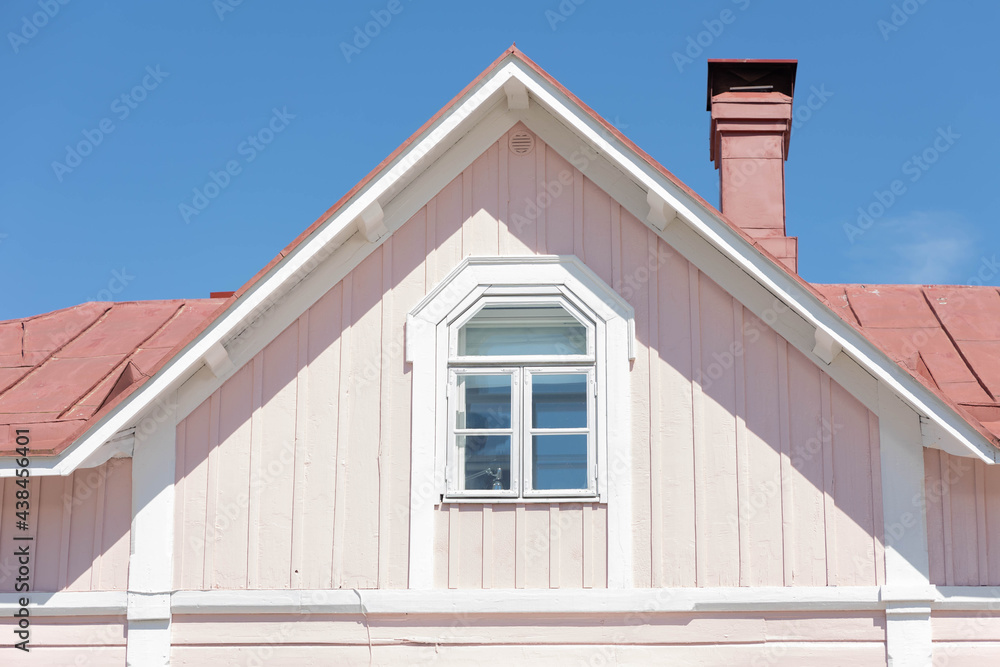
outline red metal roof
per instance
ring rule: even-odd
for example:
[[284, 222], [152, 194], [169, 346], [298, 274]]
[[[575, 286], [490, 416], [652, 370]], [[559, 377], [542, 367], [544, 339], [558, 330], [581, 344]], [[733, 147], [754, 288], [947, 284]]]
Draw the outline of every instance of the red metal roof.
[[89, 303], [29, 318], [0, 322], [0, 431], [4, 436], [0, 442], [0, 455], [9, 455], [14, 445], [14, 429], [31, 429], [32, 455], [54, 455], [66, 447], [95, 418], [145, 381], [161, 364], [176, 345], [217, 310], [222, 300], [205, 299], [112, 303]]
[[948, 399], [974, 425], [978, 422], [995, 437], [1000, 437], [1000, 292], [996, 286], [815, 285], [836, 312], [855, 326], [894, 360], [927, 386]]

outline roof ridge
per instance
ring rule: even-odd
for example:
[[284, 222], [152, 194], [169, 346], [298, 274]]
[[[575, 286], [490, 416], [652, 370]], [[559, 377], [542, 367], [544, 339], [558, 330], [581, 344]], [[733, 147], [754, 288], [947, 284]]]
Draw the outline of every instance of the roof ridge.
[[96, 301], [88, 301], [29, 316], [20, 318], [13, 318], [5, 320], [0, 320], [0, 325], [16, 323], [18, 322], [23, 323], [40, 318], [52, 315], [91, 304], [99, 305], [100, 304], [114, 304], [114, 302]]
[[938, 284], [890, 283], [833, 283], [811, 282], [810, 284], [816, 287], [851, 287], [874, 288], [884, 287], [901, 288], [910, 288], [920, 290], [927, 288], [947, 288], [1000, 290], [1000, 286], [990, 285], [978, 285], [950, 284], [942, 283]]
[[[143, 345], [177, 318], [179, 314], [184, 308], [186, 304], [182, 303], [165, 321], [138, 344], [129, 354], [125, 356], [121, 363], [116, 365], [113, 369], [101, 377], [75, 398], [73, 402], [63, 411], [55, 419], [60, 420], [73, 409], [79, 406], [79, 402], [85, 398], [109, 377], [113, 375], [117, 372], [120, 375], [127, 367], [139, 350], [141, 350]], [[107, 395], [102, 400], [101, 406], [107, 402]], [[114, 388], [113, 385], [109, 390], [109, 395]], [[148, 378], [145, 374], [140, 372], [140, 374]]]
[[[36, 373], [46, 364], [59, 352], [71, 343], [95, 327], [106, 318], [113, 308], [113, 304], [106, 309], [92, 322], [74, 336], [68, 339], [61, 345], [54, 349], [40, 362], [36, 364], [16, 382], [0, 392], [0, 399], [24, 383], [32, 376]], [[24, 352], [24, 339], [22, 333], [22, 359]]]
[[23, 323], [40, 318], [45, 317], [89, 305], [98, 305], [107, 304], [111, 307], [135, 304], [164, 304], [171, 303], [186, 304], [194, 302], [207, 302], [224, 301], [226, 298], [192, 298], [178, 297], [180, 298], [160, 299], [141, 299], [125, 301], [86, 301], [69, 306], [20, 318], [13, 318], [5, 320], [0, 320], [0, 325], [19, 323]]

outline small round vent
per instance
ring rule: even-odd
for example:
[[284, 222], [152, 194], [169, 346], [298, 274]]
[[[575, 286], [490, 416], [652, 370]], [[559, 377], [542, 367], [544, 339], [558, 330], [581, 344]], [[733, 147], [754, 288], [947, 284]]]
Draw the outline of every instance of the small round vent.
[[534, 147], [534, 137], [531, 133], [524, 131], [517, 131], [510, 136], [509, 143], [509, 147], [512, 153], [516, 155], [526, 155], [532, 151]]

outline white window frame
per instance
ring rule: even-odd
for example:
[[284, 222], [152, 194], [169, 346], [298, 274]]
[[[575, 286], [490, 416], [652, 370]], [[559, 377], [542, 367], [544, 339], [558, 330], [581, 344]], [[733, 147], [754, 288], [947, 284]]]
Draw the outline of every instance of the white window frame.
[[[627, 587], [631, 579], [632, 549], [631, 389], [629, 373], [635, 356], [634, 309], [576, 256], [529, 256], [466, 257], [408, 313], [405, 333], [406, 361], [412, 363], [410, 489], [409, 511], [410, 587], [425, 588], [433, 587], [435, 527], [442, 509], [460, 503], [484, 504], [484, 498], [452, 497], [447, 484], [449, 434], [448, 384], [452, 358], [460, 368], [479, 366], [452, 354], [452, 327], [462, 316], [471, 317], [480, 300], [502, 297], [559, 299], [593, 322], [594, 377], [599, 394], [593, 399], [596, 494], [584, 497], [550, 496], [487, 499], [485, 503], [513, 503], [594, 502], [606, 505], [608, 548], [608, 587]], [[549, 366], [534, 358], [506, 364], [534, 368]], [[588, 366], [590, 361], [566, 360], [567, 367]]]
[[[519, 496], [520, 468], [519, 426], [521, 421], [522, 407], [521, 401], [517, 400], [520, 394], [520, 367], [499, 366], [453, 367], [449, 369], [448, 389], [449, 417], [448, 432], [448, 454], [446, 479], [449, 497], [458, 497], [478, 498], [485, 501], [494, 501], [502, 499], [515, 499]], [[480, 429], [457, 429], [456, 422], [458, 399], [457, 378], [462, 375], [509, 375], [511, 379], [511, 423], [508, 428]], [[510, 437], [511, 462], [510, 467], [510, 489], [497, 491], [489, 490], [464, 491], [464, 448], [457, 447], [457, 436], [472, 433], [483, 435], [506, 435]]]
[[[597, 462], [597, 442], [596, 425], [599, 417], [596, 413], [597, 397], [600, 393], [596, 376], [596, 366], [565, 366], [552, 365], [541, 367], [523, 367], [521, 381], [523, 400], [522, 450], [523, 454], [522, 479], [523, 498], [542, 498], [546, 499], [563, 498], [570, 500], [592, 497], [597, 497], [598, 477]], [[587, 435], [587, 489], [573, 489], [539, 490], [534, 489], [531, 463], [534, 443], [532, 436], [537, 432], [542, 435], [583, 434]], [[539, 375], [558, 375], [561, 374], [587, 374], [587, 426], [583, 428], [550, 428], [546, 429], [533, 427], [530, 420], [533, 388], [533, 377]]]
[[[548, 502], [561, 499], [570, 501], [588, 498], [599, 500], [598, 445], [603, 443], [603, 435], [595, 427], [598, 407], [596, 397], [602, 396], [605, 383], [602, 365], [605, 334], [596, 314], [584, 303], [556, 285], [536, 285], [519, 290], [514, 286], [506, 286], [499, 289], [489, 286], [483, 291], [475, 290], [445, 321], [447, 328], [448, 387], [446, 391], [447, 439], [444, 459], [445, 485], [442, 500], [457, 502], [467, 501], [512, 502]], [[588, 400], [588, 487], [584, 490], [554, 490], [536, 491], [530, 488], [530, 449], [529, 434], [530, 396], [524, 389], [526, 368], [585, 368], [592, 382], [590, 396], [596, 395], [595, 400]], [[456, 399], [452, 371], [456, 368], [469, 369], [510, 368], [516, 369], [514, 394], [521, 405], [511, 411], [519, 416], [518, 422], [513, 423], [511, 490], [499, 492], [462, 489], [454, 427]], [[458, 344], [461, 329], [486, 307], [495, 305], [508, 307], [552, 305], [564, 309], [586, 329], [586, 353], [559, 355], [474, 356], [460, 355]], [[514, 472], [520, 484], [515, 487]]]
[[[453, 364], [476, 365], [490, 365], [508, 363], [520, 365], [526, 362], [547, 363], [594, 363], [596, 355], [596, 328], [591, 315], [589, 316], [576, 304], [557, 290], [551, 295], [537, 294], [517, 294], [504, 289], [505, 294], [482, 296], [450, 326], [449, 337], [449, 362]], [[466, 356], [458, 354], [459, 331], [486, 306], [499, 305], [510, 307], [525, 306], [555, 305], [564, 309], [587, 329], [587, 349], [584, 355], [529, 355], [507, 356]]]
[[[446, 469], [446, 501], [472, 499], [482, 502], [523, 502], [535, 500], [567, 500], [598, 499], [598, 461], [596, 425], [599, 418], [596, 413], [599, 391], [595, 364], [581, 366], [556, 362], [545, 366], [532, 365], [510, 366], [504, 364], [449, 367], [448, 382], [448, 443]], [[583, 434], [587, 436], [587, 487], [583, 489], [533, 489], [532, 464], [533, 436], [547, 435]], [[531, 423], [532, 377], [539, 375], [570, 375], [587, 375], [587, 426], [580, 428], [534, 428]], [[507, 428], [477, 429], [458, 429], [456, 425], [459, 400], [458, 377], [462, 375], [488, 375], [511, 375], [511, 425]], [[510, 437], [510, 490], [465, 490], [464, 485], [464, 451], [458, 444], [458, 436], [471, 434], [488, 435], [506, 435]]]

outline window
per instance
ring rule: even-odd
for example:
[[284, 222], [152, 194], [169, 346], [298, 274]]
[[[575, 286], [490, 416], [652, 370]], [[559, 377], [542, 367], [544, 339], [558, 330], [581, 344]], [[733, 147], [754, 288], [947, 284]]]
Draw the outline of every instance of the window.
[[434, 533], [435, 507], [445, 503], [589, 501], [608, 504], [609, 535], [628, 527], [631, 498], [629, 370], [634, 348], [634, 313], [626, 301], [576, 257], [531, 256], [527, 257], [467, 257], [408, 313], [406, 329], [406, 360], [412, 363], [410, 502], [411, 545], [423, 544]]
[[595, 342], [595, 323], [564, 298], [513, 296], [483, 298], [451, 325], [447, 399], [450, 418], [447, 483], [449, 496], [515, 498], [565, 496], [594, 496], [597, 492], [595, 405], [597, 390]]

